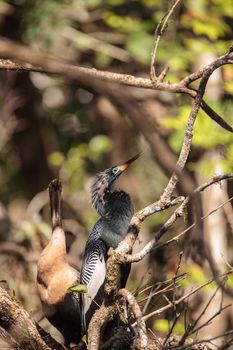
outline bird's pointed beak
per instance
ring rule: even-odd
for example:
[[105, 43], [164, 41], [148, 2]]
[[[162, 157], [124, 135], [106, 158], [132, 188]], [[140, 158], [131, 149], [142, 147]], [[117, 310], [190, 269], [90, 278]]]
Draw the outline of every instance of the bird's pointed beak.
[[138, 154], [131, 158], [129, 160], [122, 164], [118, 166], [121, 172], [125, 171], [129, 166], [129, 165], [140, 157], [141, 153], [138, 153]]

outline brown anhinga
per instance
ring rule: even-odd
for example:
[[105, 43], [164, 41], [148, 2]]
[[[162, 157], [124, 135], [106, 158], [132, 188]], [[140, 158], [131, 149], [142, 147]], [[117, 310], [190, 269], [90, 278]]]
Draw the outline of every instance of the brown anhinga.
[[45, 316], [54, 327], [58, 329], [65, 339], [65, 345], [69, 346], [70, 343], [74, 343], [78, 344], [81, 339], [81, 319], [79, 295], [78, 293], [69, 293], [68, 289], [78, 283], [79, 277], [79, 273], [69, 265], [67, 258], [65, 235], [65, 233], [62, 227], [61, 210], [61, 195], [62, 185], [60, 181], [56, 179], [49, 184], [49, 191], [51, 211], [52, 221], [52, 233], [51, 238], [48, 244], [44, 249], [41, 254], [38, 261], [37, 282], [38, 289], [43, 311]]

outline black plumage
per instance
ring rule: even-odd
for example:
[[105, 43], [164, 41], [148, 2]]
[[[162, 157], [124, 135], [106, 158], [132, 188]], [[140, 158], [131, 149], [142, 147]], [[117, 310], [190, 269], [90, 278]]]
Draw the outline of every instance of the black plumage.
[[[130, 221], [133, 215], [133, 205], [130, 196], [125, 192], [121, 190], [112, 191], [114, 183], [117, 179], [139, 155], [138, 155], [121, 165], [110, 168], [96, 175], [91, 190], [91, 194], [92, 204], [101, 216], [94, 226], [90, 234], [86, 244], [81, 272], [80, 279], [81, 283], [87, 285], [87, 294], [82, 296], [83, 333], [86, 333], [90, 321], [95, 311], [103, 303], [104, 289], [104, 285], [106, 273], [107, 250], [111, 247], [115, 249], [121, 241], [126, 235]], [[130, 270], [130, 264], [121, 266], [120, 288], [125, 287]]]

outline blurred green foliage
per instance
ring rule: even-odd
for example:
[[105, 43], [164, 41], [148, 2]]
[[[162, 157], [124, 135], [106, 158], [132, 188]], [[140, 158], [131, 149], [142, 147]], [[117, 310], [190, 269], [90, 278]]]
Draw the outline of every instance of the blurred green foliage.
[[[148, 76], [152, 44], [155, 29], [172, 1], [160, 0], [64, 0], [58, 1], [0, 0], [1, 25], [5, 35], [73, 64], [140, 76]], [[21, 100], [34, 107], [40, 127], [37, 131], [41, 136], [46, 155], [46, 161], [52, 176], [60, 176], [64, 186], [65, 197], [74, 212], [78, 213], [80, 222], [88, 230], [95, 221], [97, 217], [88, 200], [91, 176], [116, 161], [124, 160], [135, 153], [137, 149], [145, 147], [134, 127], [124, 118], [125, 130], [114, 123], [114, 113], [102, 106], [99, 97], [71, 82], [37, 73], [30, 73], [30, 89], [34, 90], [36, 98], [29, 100], [19, 92]], [[202, 61], [203, 57], [211, 60], [228, 51], [232, 37], [233, 21], [232, 0], [190, 0], [182, 2], [169, 21], [168, 26], [160, 42], [157, 53], [156, 69], [159, 73], [165, 66], [170, 66], [166, 81], [175, 82], [208, 63]], [[0, 91], [0, 200], [10, 207], [17, 196], [31, 200], [31, 196], [27, 190], [29, 180], [24, 173], [24, 166], [15, 143], [15, 135], [27, 126], [26, 118], [9, 126], [8, 122], [14, 120], [14, 108], [9, 112], [9, 121], [5, 118], [9, 98], [17, 96], [20, 86], [2, 76], [1, 86], [8, 85]], [[217, 164], [226, 172], [233, 172], [233, 142], [232, 135], [215, 124], [204, 112], [200, 111], [195, 125], [192, 149], [189, 159], [188, 168], [194, 173], [198, 170], [208, 177], [215, 174]], [[134, 198], [135, 208], [138, 209], [158, 199], [167, 181], [164, 175], [151, 158], [147, 150], [125, 177], [129, 179], [126, 188]], [[186, 122], [191, 109], [192, 100], [184, 96], [169, 99], [165, 93], [147, 98], [157, 100], [166, 107], [166, 115], [161, 117], [155, 113], [165, 133], [170, 146], [178, 154], [182, 144]], [[221, 71], [222, 82], [217, 82], [218, 94], [208, 95], [208, 103], [231, 124], [233, 124], [232, 114], [233, 104], [233, 66], [226, 66]], [[41, 234], [48, 239], [50, 234], [49, 226], [43, 221], [31, 221], [27, 218], [18, 224], [17, 210], [13, 211], [17, 221], [15, 241], [28, 242], [33, 236], [38, 252], [40, 247]], [[209, 278], [208, 273], [199, 267], [185, 268], [189, 277], [180, 284], [184, 288], [191, 284], [201, 284]], [[169, 215], [169, 210], [151, 217], [144, 225], [144, 230], [150, 233], [156, 231]], [[169, 325], [166, 319], [160, 319], [154, 323], [154, 329], [167, 333]], [[222, 157], [217, 161], [201, 157], [210, 150], [216, 150]], [[178, 322], [174, 330], [174, 334], [180, 334], [184, 331], [182, 322]], [[230, 275], [227, 283], [231, 286], [233, 282]], [[141, 91], [142, 98], [146, 99], [146, 95]], [[39, 156], [35, 152], [33, 161]], [[39, 214], [44, 215], [40, 207]], [[119, 144], [119, 139], [122, 143], [121, 150]]]
[[[166, 334], [168, 333], [170, 329], [170, 325], [168, 321], [169, 320], [163, 319], [159, 319], [153, 322], [155, 323], [153, 325], [154, 329], [164, 334]], [[175, 325], [173, 330], [172, 335], [180, 335], [184, 334], [185, 330], [185, 328], [183, 322], [179, 321], [177, 321]]]
[[[24, 42], [75, 64], [92, 66], [137, 75], [148, 75], [151, 49], [155, 29], [171, 2], [155, 0], [138, 0], [130, 2], [125, 0], [92, 0], [32, 1], [28, 0], [8, 1], [0, 0], [0, 12], [18, 19], [17, 29], [8, 35], [14, 36]], [[72, 191], [81, 190], [88, 178], [100, 169], [105, 167], [106, 160], [114, 149], [114, 143], [105, 126], [101, 126], [96, 115], [96, 98], [90, 93], [58, 78], [46, 78], [33, 73], [31, 77], [32, 83], [40, 96], [39, 114], [44, 123], [47, 135], [53, 134], [47, 153], [48, 164], [54, 174], [60, 173]], [[167, 64], [170, 68], [166, 81], [177, 81], [195, 69], [199, 56], [210, 55], [212, 59], [216, 56], [225, 52], [229, 47], [233, 25], [232, 0], [199, 0], [182, 2], [170, 19], [165, 32], [160, 42], [157, 54], [157, 71], [161, 70]], [[221, 147], [222, 158], [219, 163], [225, 171], [232, 171], [232, 135], [219, 127], [208, 117], [201, 110], [196, 121], [193, 142], [193, 150], [203, 151]], [[25, 191], [20, 161], [9, 138], [0, 148], [0, 194], [3, 202], [7, 202], [16, 189]], [[178, 105], [168, 109], [167, 116], [160, 120], [163, 127], [169, 130], [169, 143], [175, 152], [179, 152], [183, 139], [185, 126], [191, 106], [191, 100], [181, 96], [178, 101]], [[228, 122], [232, 124], [232, 96], [233, 92], [232, 81], [233, 72], [232, 67], [228, 66], [222, 70], [223, 83], [219, 88], [220, 92], [218, 100], [208, 97], [208, 101]], [[209, 177], [215, 170], [216, 163], [207, 162], [200, 158], [194, 160], [191, 155], [188, 166], [193, 172], [198, 168]], [[150, 229], [165, 219], [167, 213], [163, 213], [148, 222]], [[144, 198], [140, 198], [140, 203], [144, 203], [152, 197], [152, 190], [145, 190]], [[156, 190], [158, 196], [166, 182], [163, 176], [159, 176], [159, 185]], [[128, 152], [132, 154], [131, 149], [137, 148], [136, 141], [127, 140]], [[95, 40], [105, 46], [103, 52], [96, 47]], [[142, 177], [152, 180], [151, 169], [148, 177], [144, 170]], [[82, 44], [89, 40], [88, 46]], [[2, 95], [1, 104], [5, 103]]]
[[[0, 5], [1, 12], [18, 19], [15, 36], [22, 41], [75, 64], [92, 66], [137, 75], [148, 75], [154, 31], [171, 2], [154, 0], [138, 0], [131, 2], [124, 0], [99, 0], [47, 1], [37, 0], [5, 1], [1, 0]], [[59, 174], [68, 187], [70, 191], [81, 191], [89, 177], [106, 166], [106, 161], [116, 145], [108, 130], [96, 114], [97, 100], [91, 93], [61, 79], [33, 73], [31, 77], [32, 84], [41, 98], [37, 109], [44, 126], [46, 135], [52, 135], [47, 151], [47, 162], [53, 174]], [[165, 80], [176, 82], [197, 67], [198, 56], [209, 55], [213, 58], [225, 52], [229, 47], [233, 25], [233, 16], [231, 0], [198, 0], [182, 2], [170, 19], [165, 32], [160, 42], [157, 54], [157, 71], [168, 65], [170, 69]], [[232, 135], [215, 124], [204, 112], [200, 111], [194, 128], [193, 149], [203, 152], [221, 147], [221, 158], [217, 162], [226, 171], [232, 171], [233, 157]], [[20, 161], [9, 136], [0, 149], [0, 197], [6, 204], [15, 192], [25, 193], [25, 185]], [[169, 131], [168, 141], [173, 150], [178, 153], [182, 144], [184, 130], [191, 107], [191, 100], [180, 96], [177, 105], [167, 109], [167, 116], [160, 120], [161, 125]], [[232, 124], [232, 81], [233, 71], [231, 66], [227, 66], [222, 70], [223, 78], [218, 99], [209, 97], [208, 101], [228, 122]], [[150, 165], [147, 158], [140, 164], [144, 171], [137, 169], [137, 177], [145, 188], [138, 201], [141, 206], [158, 197], [166, 183], [164, 176], [158, 172], [157, 183], [148, 188], [145, 183], [153, 183], [154, 164]], [[198, 169], [209, 177], [215, 172], [216, 162], [193, 158], [191, 153], [188, 166], [191, 171]], [[152, 217], [148, 222], [148, 229], [152, 231], [167, 218], [168, 211]], [[135, 131], [128, 125], [132, 138], [126, 139], [127, 153], [132, 154], [137, 145]], [[96, 47], [95, 40], [105, 46], [103, 52]], [[3, 94], [0, 102], [4, 104]], [[85, 222], [90, 222], [86, 216]], [[82, 44], [89, 41], [87, 46]]]

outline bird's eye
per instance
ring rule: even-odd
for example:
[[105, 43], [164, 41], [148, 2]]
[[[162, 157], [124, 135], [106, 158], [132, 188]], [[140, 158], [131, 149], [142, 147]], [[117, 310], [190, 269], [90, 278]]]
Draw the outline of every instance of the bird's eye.
[[119, 172], [119, 168], [118, 167], [114, 167], [112, 170], [113, 174], [115, 175]]

